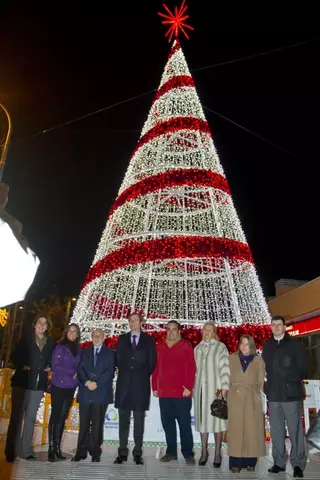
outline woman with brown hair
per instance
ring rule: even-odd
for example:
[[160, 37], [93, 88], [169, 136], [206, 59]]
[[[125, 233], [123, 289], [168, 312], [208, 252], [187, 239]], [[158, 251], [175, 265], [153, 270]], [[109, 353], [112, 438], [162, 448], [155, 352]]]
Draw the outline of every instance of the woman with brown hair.
[[239, 344], [238, 351], [230, 355], [230, 389], [228, 395], [228, 436], [229, 468], [234, 473], [239, 473], [244, 467], [249, 471], [254, 471], [258, 457], [263, 457], [266, 453], [265, 444], [264, 417], [262, 405], [261, 392], [263, 390], [265, 373], [265, 367], [263, 359], [257, 354], [254, 339], [249, 335], [243, 335], [240, 340]]
[[203, 340], [196, 347], [194, 352], [196, 364], [196, 376], [194, 392], [194, 401], [195, 429], [201, 433], [202, 452], [199, 461], [199, 465], [203, 466], [207, 463], [208, 457], [208, 439], [209, 433], [214, 433], [215, 445], [214, 468], [219, 468], [221, 465], [221, 450], [223, 434], [227, 429], [227, 421], [212, 416], [210, 407], [216, 396], [218, 390], [220, 396], [226, 397], [229, 386], [229, 354], [226, 346], [217, 339], [217, 330], [215, 325], [211, 322], [204, 323], [202, 335]]
[[[33, 322], [33, 333], [22, 337], [17, 344], [12, 355], [12, 361], [15, 367], [15, 372], [12, 377], [11, 382], [12, 387], [11, 404], [11, 413], [6, 442], [5, 453], [7, 461], [13, 462], [18, 455], [22, 458], [28, 460], [36, 460], [32, 448], [32, 441], [37, 412], [42, 398], [47, 388], [48, 373], [51, 369], [51, 360], [55, 342], [49, 335], [49, 330], [52, 325], [49, 315], [38, 315]], [[22, 427], [23, 416], [24, 417], [23, 432]]]
[[76, 371], [80, 360], [80, 330], [77, 324], [71, 322], [66, 328], [61, 339], [54, 350], [52, 358], [51, 399], [51, 413], [48, 430], [49, 442], [48, 461], [53, 462], [60, 460], [64, 460], [67, 458], [61, 454], [61, 442], [66, 419], [72, 405], [75, 390], [78, 384]]

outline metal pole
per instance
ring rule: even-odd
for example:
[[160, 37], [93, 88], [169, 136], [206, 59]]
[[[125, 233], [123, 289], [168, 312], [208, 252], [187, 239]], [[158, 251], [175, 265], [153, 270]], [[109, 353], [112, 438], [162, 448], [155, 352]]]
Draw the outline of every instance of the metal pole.
[[70, 312], [71, 308], [71, 299], [69, 299], [67, 304], [65, 318], [65, 323], [64, 327], [66, 327], [68, 325], [69, 321]]
[[73, 302], [76, 302], [77, 299], [75, 298], [69, 298], [68, 302], [67, 302], [65, 318], [65, 327], [69, 324], [71, 307]]
[[4, 358], [5, 349], [7, 342], [8, 335], [9, 329], [9, 324], [11, 317], [12, 310], [11, 307], [9, 307], [8, 316], [7, 322], [4, 328], [4, 331], [3, 340], [0, 352], [0, 367], [1, 369], [4, 365], [4, 363], [3, 356]]
[[0, 104], [0, 107], [4, 112], [7, 118], [8, 124], [7, 132], [4, 141], [3, 145], [0, 145], [0, 182], [1, 182], [7, 154], [8, 149], [11, 135], [12, 131], [12, 124], [10, 116], [7, 110], [4, 106], [4, 105]]
[[14, 334], [16, 320], [18, 304], [17, 302], [14, 306], [13, 311], [12, 320], [10, 317], [10, 322], [8, 335], [9, 335], [7, 347], [5, 362], [5, 367], [6, 369], [8, 365], [10, 360], [12, 347], [12, 343]]

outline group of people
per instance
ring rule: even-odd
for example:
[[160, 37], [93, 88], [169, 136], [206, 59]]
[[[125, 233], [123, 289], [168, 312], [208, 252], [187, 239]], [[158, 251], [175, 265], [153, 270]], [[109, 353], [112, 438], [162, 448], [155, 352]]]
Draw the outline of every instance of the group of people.
[[[287, 334], [283, 317], [273, 317], [271, 325], [273, 336], [264, 344], [262, 356], [257, 354], [254, 338], [244, 334], [239, 341], [238, 351], [230, 355], [225, 345], [218, 340], [216, 326], [210, 321], [203, 326], [203, 340], [193, 349], [189, 342], [182, 338], [180, 324], [173, 320], [168, 322], [165, 341], [156, 346], [154, 338], [141, 331], [143, 316], [133, 312], [128, 319], [130, 332], [120, 335], [115, 352], [104, 345], [105, 336], [101, 329], [92, 330], [92, 347], [80, 352], [80, 332], [77, 324], [70, 324], [56, 347], [49, 334], [50, 320], [45, 315], [35, 319], [33, 335], [19, 340], [12, 359], [16, 369], [12, 379], [12, 407], [5, 451], [7, 460], [13, 462], [18, 455], [27, 460], [36, 460], [32, 448], [32, 440], [37, 411], [44, 392], [48, 390], [48, 375], [50, 371], [51, 413], [48, 432], [49, 436], [48, 460], [52, 462], [66, 458], [61, 452], [61, 441], [65, 424], [77, 386], [78, 390], [80, 425], [76, 452], [71, 461], [79, 462], [90, 454], [93, 462], [100, 462], [104, 423], [108, 405], [113, 403], [113, 383], [116, 367], [118, 371], [114, 406], [119, 410], [119, 449], [114, 464], [126, 462], [129, 454], [128, 443], [131, 413], [133, 413], [134, 437], [133, 459], [138, 466], [144, 463], [142, 453], [145, 413], [149, 409], [151, 390], [159, 400], [161, 420], [168, 448], [159, 461], [167, 463], [177, 459], [178, 449], [176, 421], [179, 425], [181, 450], [187, 464], [195, 464], [193, 437], [191, 425], [192, 398], [194, 403], [195, 430], [200, 432], [202, 449], [198, 465], [205, 466], [209, 458], [208, 447], [209, 432], [214, 434], [215, 451], [213, 466], [218, 469], [221, 465], [221, 449], [224, 432], [228, 432], [229, 469], [235, 473], [245, 469], [253, 472], [259, 457], [265, 456], [265, 423], [262, 396], [264, 390], [269, 401], [269, 412], [274, 464], [268, 471], [275, 474], [286, 470], [285, 425], [286, 421], [291, 441], [290, 458], [295, 477], [302, 478], [306, 462], [301, 412], [304, 395], [302, 380], [307, 376], [307, 356], [303, 345]], [[215, 398], [228, 400], [228, 420], [212, 416], [210, 407]]]

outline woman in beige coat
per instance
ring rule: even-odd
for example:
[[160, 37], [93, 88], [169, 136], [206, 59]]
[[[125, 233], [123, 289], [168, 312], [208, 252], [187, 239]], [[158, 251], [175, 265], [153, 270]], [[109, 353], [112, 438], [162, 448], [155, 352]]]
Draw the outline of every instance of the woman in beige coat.
[[228, 395], [228, 438], [229, 464], [230, 470], [234, 473], [238, 473], [243, 467], [250, 471], [254, 471], [257, 461], [257, 457], [262, 457], [266, 455], [265, 445], [264, 416], [262, 407], [261, 392], [263, 389], [265, 373], [265, 366], [262, 357], [257, 355], [255, 343], [253, 339], [250, 335], [243, 335], [240, 340], [238, 351], [230, 356], [230, 389]]
[[223, 432], [227, 430], [227, 421], [212, 416], [210, 406], [216, 396], [217, 391], [221, 391], [221, 395], [226, 396], [229, 385], [229, 354], [225, 345], [216, 339], [216, 328], [213, 323], [207, 322], [203, 327], [203, 340], [195, 347], [196, 375], [194, 395], [195, 430], [201, 432], [202, 453], [199, 461], [199, 465], [204, 466], [208, 459], [208, 436], [210, 432], [214, 432], [215, 444], [215, 454], [213, 466], [218, 469], [221, 464], [221, 448]]

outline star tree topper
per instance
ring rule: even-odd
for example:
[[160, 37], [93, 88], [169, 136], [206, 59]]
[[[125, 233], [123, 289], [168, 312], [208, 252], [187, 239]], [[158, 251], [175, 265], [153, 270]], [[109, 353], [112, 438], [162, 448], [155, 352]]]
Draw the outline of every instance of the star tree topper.
[[190, 39], [186, 29], [193, 30], [195, 29], [186, 23], [185, 22], [190, 16], [185, 14], [188, 7], [189, 6], [185, 5], [186, 0], [183, 0], [179, 10], [176, 6], [173, 14], [170, 10], [164, 3], [163, 6], [167, 13], [158, 12], [158, 15], [164, 18], [162, 22], [164, 24], [170, 25], [166, 33], [166, 38], [167, 36], [170, 43], [174, 35], [178, 39], [180, 29], [187, 39]]

